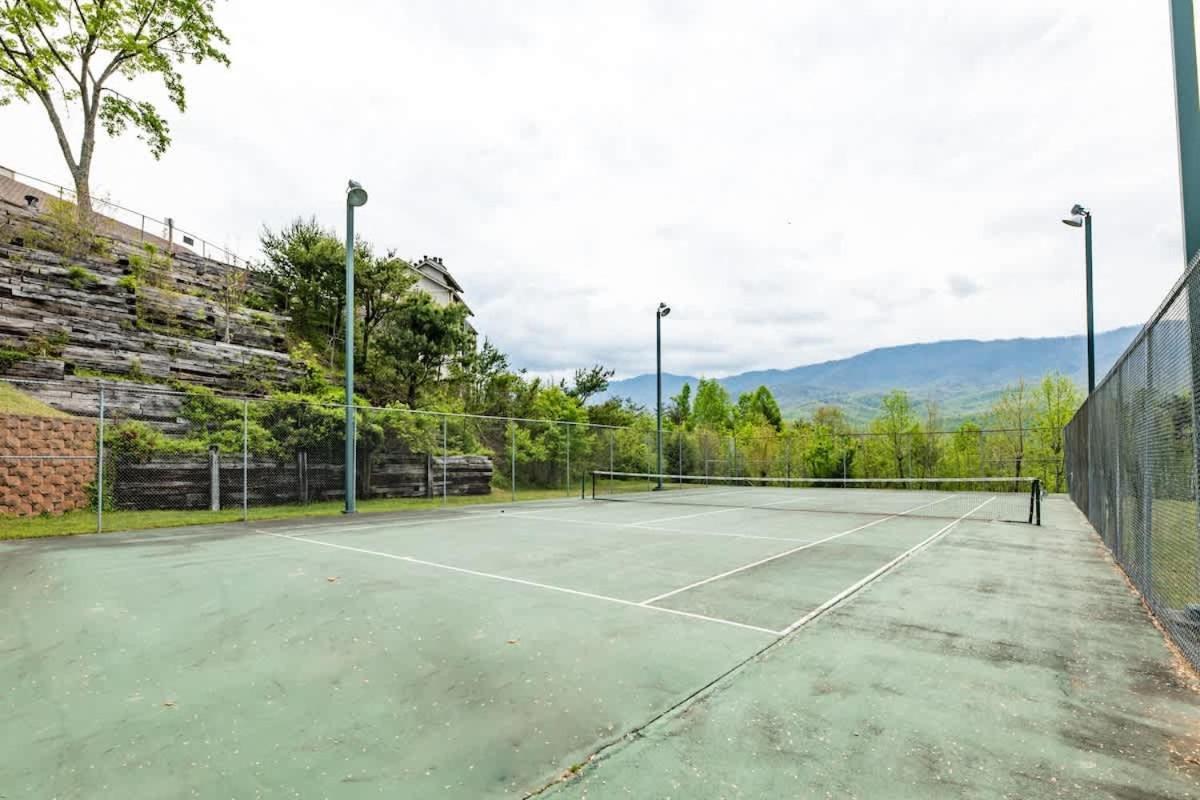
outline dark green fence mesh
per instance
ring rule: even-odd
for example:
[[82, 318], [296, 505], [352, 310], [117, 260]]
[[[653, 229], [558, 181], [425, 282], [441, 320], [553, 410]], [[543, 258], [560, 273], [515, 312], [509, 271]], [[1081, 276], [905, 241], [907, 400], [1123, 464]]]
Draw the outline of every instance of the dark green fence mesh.
[[1200, 666], [1200, 511], [1197, 501], [1197, 402], [1200, 384], [1200, 270], [1195, 259], [1148, 323], [1065, 429], [1069, 491], [1167, 631], [1193, 664]]

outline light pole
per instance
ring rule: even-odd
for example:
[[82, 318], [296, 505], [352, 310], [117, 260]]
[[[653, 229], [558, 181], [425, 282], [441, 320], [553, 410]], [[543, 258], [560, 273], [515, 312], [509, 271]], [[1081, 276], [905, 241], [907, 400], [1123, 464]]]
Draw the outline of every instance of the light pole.
[[671, 309], [661, 301], [656, 311], [656, 358], [657, 398], [656, 407], [657, 429], [656, 451], [657, 455], [657, 483], [656, 490], [661, 490], [663, 486], [662, 472], [662, 412], [663, 408], [662, 397], [661, 320], [669, 314]]
[[356, 440], [354, 394], [354, 331], [355, 313], [354, 290], [354, 209], [366, 204], [368, 197], [366, 190], [356, 181], [350, 179], [346, 194], [346, 212], [345, 311], [345, 498], [344, 513], [356, 513]]
[[1090, 210], [1076, 203], [1071, 210], [1071, 217], [1064, 219], [1064, 224], [1076, 228], [1083, 227], [1085, 234], [1086, 285], [1088, 387], [1088, 394], [1093, 393], [1095, 388], [1095, 357], [1093, 295], [1093, 258], [1092, 235], [1092, 215]]

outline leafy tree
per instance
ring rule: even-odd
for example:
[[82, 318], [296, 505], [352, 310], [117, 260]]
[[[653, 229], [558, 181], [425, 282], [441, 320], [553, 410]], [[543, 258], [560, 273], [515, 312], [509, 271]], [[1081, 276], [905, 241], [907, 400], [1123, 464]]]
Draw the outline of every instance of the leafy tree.
[[1083, 396], [1079, 388], [1067, 377], [1055, 372], [1044, 377], [1036, 392], [1034, 416], [1036, 450], [1043, 461], [1042, 477], [1049, 491], [1065, 491], [1064, 428], [1083, 402]]
[[421, 392], [441, 378], [451, 359], [469, 350], [472, 337], [466, 326], [466, 307], [460, 304], [440, 306], [426, 292], [408, 292], [397, 310], [379, 330], [377, 343], [368, 353], [369, 387], [376, 397], [388, 401], [399, 400], [416, 409]]
[[941, 419], [937, 404], [930, 400], [925, 403], [926, 417], [923, 423], [914, 434], [912, 444], [912, 459], [920, 477], [936, 477], [942, 456], [942, 448], [939, 438]]
[[341, 339], [345, 289], [345, 246], [332, 231], [322, 228], [314, 217], [307, 220], [298, 218], [277, 233], [265, 227], [259, 239], [267, 261], [263, 268], [270, 275], [276, 307], [290, 315], [292, 332], [302, 339], [327, 349], [331, 364], [336, 345]]
[[364, 258], [356, 270], [354, 283], [356, 303], [362, 308], [356, 327], [361, 336], [361, 347], [357, 354], [359, 367], [364, 366], [370, 348], [372, 334], [382, 325], [399, 312], [409, 292], [417, 280], [408, 263], [390, 251], [385, 258]]
[[906, 477], [906, 462], [910, 456], [913, 437], [920, 429], [908, 395], [902, 390], [894, 390], [882, 398], [880, 415], [871, 424], [872, 432], [880, 435], [877, 440], [888, 460], [895, 468], [895, 477]]
[[809, 476], [820, 478], [843, 477], [850, 474], [854, 455], [850, 437], [850, 427], [843, 411], [835, 406], [822, 406], [817, 408], [803, 439], [802, 457]]
[[984, 462], [983, 432], [979, 425], [972, 421], [963, 422], [955, 431], [950, 441], [950, 468], [954, 477], [969, 477], [987, 474]]
[[735, 412], [739, 420], [769, 424], [777, 432], [782, 431], [782, 414], [777, 402], [770, 391], [766, 386], [759, 386], [756, 391], [740, 394]]
[[569, 395], [578, 399], [581, 403], [585, 403], [593, 396], [607, 390], [611, 379], [615, 375], [615, 370], [606, 368], [602, 365], [597, 364], [587, 368], [579, 368], [575, 370], [571, 387], [567, 388], [565, 380], [560, 382], [560, 387]]
[[[230, 42], [213, 17], [214, 0], [4, 0], [0, 7], [0, 106], [15, 99], [27, 102], [35, 98], [46, 112], [75, 185], [79, 218], [84, 219], [91, 211], [90, 177], [98, 126], [114, 138], [132, 128], [158, 159], [171, 143], [169, 125], [152, 102], [130, 97], [130, 85], [143, 75], [160, 77], [170, 103], [182, 113], [186, 108], [186, 91], [179, 67], [186, 62], [198, 64], [208, 61], [229, 65], [223, 47]], [[72, 144], [66, 121], [76, 117], [82, 127], [77, 146]]]
[[592, 424], [625, 427], [637, 424], [642, 418], [650, 418], [646, 409], [629, 398], [611, 397], [600, 403], [594, 404], [587, 407], [589, 420]]
[[678, 428], [687, 427], [691, 413], [691, 388], [690, 383], [685, 383], [677, 395], [671, 396], [665, 413], [667, 419]]
[[704, 426], [717, 431], [729, 430], [732, 423], [732, 409], [727, 391], [714, 379], [705, 379], [701, 378], [698, 384], [692, 412], [692, 421], [699, 426]]
[[503, 416], [508, 415], [525, 383], [522, 377], [510, 371], [508, 357], [485, 338], [481, 344], [465, 351], [451, 366], [449, 379], [462, 403], [464, 412], [470, 413]]
[[1029, 423], [1033, 416], [1033, 398], [1023, 377], [1015, 384], [1004, 389], [991, 411], [994, 426], [1000, 430], [996, 455], [1006, 472], [1009, 462], [1013, 465], [1013, 477], [1020, 477], [1025, 462]]

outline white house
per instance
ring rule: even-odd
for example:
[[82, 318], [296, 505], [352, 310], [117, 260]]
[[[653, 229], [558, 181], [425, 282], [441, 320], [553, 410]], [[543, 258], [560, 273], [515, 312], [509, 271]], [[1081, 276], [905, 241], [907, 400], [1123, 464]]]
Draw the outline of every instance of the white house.
[[[468, 317], [475, 316], [462, 297], [464, 291], [444, 265], [440, 257], [424, 255], [419, 259], [411, 263], [411, 269], [419, 277], [414, 287], [427, 293], [439, 304], [444, 306], [459, 304], [464, 306]], [[468, 327], [475, 331], [468, 320]]]

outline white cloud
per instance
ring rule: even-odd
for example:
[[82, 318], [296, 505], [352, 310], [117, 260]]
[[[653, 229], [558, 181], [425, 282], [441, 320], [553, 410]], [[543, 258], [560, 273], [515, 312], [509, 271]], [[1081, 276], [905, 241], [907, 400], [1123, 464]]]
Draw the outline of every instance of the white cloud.
[[[333, 14], [315, 0], [218, 5], [233, 44], [233, 68], [189, 68], [189, 113], [172, 116], [175, 145], [157, 164], [133, 138], [100, 143], [94, 184], [126, 205], [177, 218], [186, 228], [250, 253], [259, 227], [314, 213], [340, 227], [345, 178], [360, 178], [372, 193], [358, 229], [381, 249], [440, 255], [466, 288], [480, 329], [529, 369], [560, 374], [586, 362], [606, 362], [626, 375], [653, 369], [653, 307], [664, 299], [675, 308], [663, 325], [670, 371], [718, 374], [822, 360], [877, 346], [943, 338], [1063, 335], [1082, 330], [1082, 240], [1058, 221], [1075, 201], [1095, 210], [1097, 321], [1101, 329], [1144, 320], [1182, 269], [1168, 19], [1166, 5], [1022, 0], [999, 4], [951, 2], [672, 2], [495, 6], [461, 2], [353, 2]], [[60, 180], [66, 176], [47, 124], [35, 106], [0, 108], [0, 164]]]
[[967, 298], [981, 291], [982, 287], [969, 276], [955, 273], [951, 273], [947, 278], [948, 286], [950, 293], [955, 297], [961, 299]]

